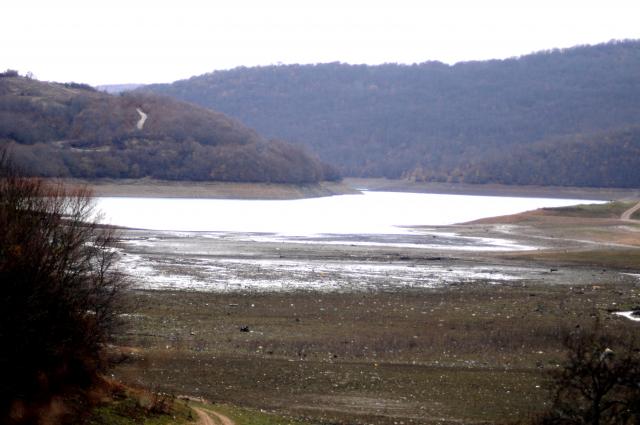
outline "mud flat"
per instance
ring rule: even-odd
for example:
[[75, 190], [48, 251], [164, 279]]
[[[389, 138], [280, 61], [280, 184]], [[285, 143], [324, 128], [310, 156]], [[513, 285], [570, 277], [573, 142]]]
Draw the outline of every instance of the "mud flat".
[[415, 227], [411, 231], [394, 234], [381, 234], [289, 236], [269, 233], [213, 232], [183, 232], [132, 230], [124, 230], [122, 244], [124, 270], [135, 277], [139, 288], [231, 292], [241, 291], [262, 292], [305, 290], [325, 292], [340, 292], [394, 290], [446, 286], [453, 283], [482, 282], [497, 284], [508, 282], [564, 284], [602, 283], [616, 276], [623, 280], [640, 265], [640, 222], [620, 220], [620, 215], [634, 202], [619, 202], [606, 204], [543, 209], [510, 216], [490, 218], [460, 225]]
[[123, 241], [122, 267], [133, 278], [138, 289], [226, 292], [280, 292], [303, 291], [326, 292], [362, 292], [432, 288], [458, 284], [480, 282], [494, 284], [517, 282], [524, 284], [531, 282], [555, 284], [601, 284], [613, 278], [628, 280], [627, 269], [602, 273], [602, 266], [560, 267], [560, 256], [551, 266], [542, 259], [533, 262], [532, 257], [544, 253], [547, 249], [580, 252], [591, 244], [585, 241], [569, 240], [562, 244], [557, 241], [529, 235], [516, 236], [514, 228], [492, 230], [485, 226], [433, 228], [427, 232], [411, 235], [368, 236], [368, 240], [350, 235], [318, 238], [295, 238], [266, 234], [225, 234], [187, 232], [127, 231]]
[[310, 424], [367, 424], [506, 423], [528, 419], [548, 404], [548, 372], [557, 369], [563, 360], [562, 338], [577, 327], [589, 327], [598, 317], [602, 326], [616, 335], [639, 335], [640, 325], [614, 312], [635, 310], [640, 304], [640, 282], [637, 271], [640, 260], [640, 226], [617, 218], [630, 204], [544, 210], [447, 227], [423, 227], [410, 234], [389, 236], [336, 235], [313, 238], [283, 238], [270, 234], [233, 234], [124, 231], [122, 251], [125, 269], [136, 278], [132, 307], [125, 313], [129, 326], [117, 339], [131, 359], [116, 370], [117, 378], [170, 392], [204, 397], [211, 400], [277, 412]]
[[592, 324], [595, 316], [600, 316], [602, 325], [614, 333], [637, 332], [638, 324], [608, 312], [618, 308], [628, 309], [639, 301], [640, 289], [635, 280], [613, 278], [605, 282], [561, 285], [515, 282], [496, 284], [481, 281], [451, 284], [432, 288], [346, 292], [291, 291], [285, 292], [242, 291], [225, 293], [196, 291], [138, 290], [132, 294], [135, 307], [125, 316], [130, 327], [117, 338], [130, 360], [114, 370], [116, 378], [168, 392], [203, 397], [214, 402], [255, 408], [293, 417], [310, 424], [366, 424], [507, 423], [524, 420], [543, 409], [549, 398], [546, 388], [548, 372], [557, 369], [563, 360], [562, 339], [569, 331]]

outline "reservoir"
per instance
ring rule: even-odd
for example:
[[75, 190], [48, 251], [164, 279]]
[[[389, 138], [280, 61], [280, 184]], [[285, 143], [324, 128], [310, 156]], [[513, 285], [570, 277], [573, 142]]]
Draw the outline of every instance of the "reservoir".
[[103, 222], [129, 228], [121, 232], [121, 267], [133, 280], [138, 288], [158, 290], [191, 290], [223, 292], [266, 291], [354, 291], [414, 289], [473, 282], [499, 283], [546, 279], [569, 279], [561, 273], [549, 273], [546, 268], [499, 264], [467, 259], [481, 253], [536, 250], [542, 240], [513, 238], [508, 227], [502, 231], [466, 233], [455, 224], [492, 216], [511, 214], [539, 208], [599, 202], [565, 199], [502, 197], [381, 192], [365, 192], [360, 195], [346, 195], [296, 200], [249, 200], [117, 197], [98, 198], [98, 207], [104, 215]]
[[223, 232], [262, 233], [291, 236], [398, 234], [407, 234], [412, 226], [432, 226], [457, 224], [488, 217], [512, 214], [544, 207], [554, 207], [597, 202], [584, 200], [568, 199], [503, 197], [388, 192], [365, 192], [361, 194], [290, 200], [241, 200], [217, 199], [149, 198], [113, 197], [98, 198], [98, 209], [104, 214], [103, 223], [139, 229], [192, 232]]

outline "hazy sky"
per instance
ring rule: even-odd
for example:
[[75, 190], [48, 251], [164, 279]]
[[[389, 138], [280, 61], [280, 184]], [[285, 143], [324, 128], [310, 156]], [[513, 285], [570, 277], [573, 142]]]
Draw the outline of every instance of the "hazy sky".
[[315, 63], [336, 61], [375, 64], [387, 62], [411, 63], [435, 60], [451, 63], [467, 60], [511, 57], [546, 49], [604, 42], [614, 39], [640, 39], [640, 0], [445, 0], [439, 1], [379, 0], [357, 1], [252, 0], [200, 1], [196, 0], [162, 1], [21, 0], [3, 2], [0, 30], [0, 70], [11, 68], [24, 73], [30, 70], [38, 79], [83, 82], [91, 84], [168, 82], [219, 69], [281, 63]]

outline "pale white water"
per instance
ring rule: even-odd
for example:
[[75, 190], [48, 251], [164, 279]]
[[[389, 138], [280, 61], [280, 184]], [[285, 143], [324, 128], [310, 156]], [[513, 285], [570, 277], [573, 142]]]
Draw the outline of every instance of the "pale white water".
[[445, 225], [465, 222], [486, 217], [511, 214], [544, 207], [557, 207], [598, 201], [539, 198], [524, 198], [382, 192], [365, 192], [361, 195], [346, 195], [298, 200], [239, 200], [217, 199], [149, 198], [98, 198], [98, 207], [103, 213], [105, 223], [126, 227], [155, 230], [214, 232], [267, 233], [291, 236], [311, 236], [325, 234], [406, 234], [410, 232], [405, 226], [434, 225]]
[[623, 312], [615, 312], [614, 314], [628, 319], [632, 321], [640, 322], [640, 316], [636, 315], [634, 311], [625, 311]]
[[455, 283], [483, 282], [501, 283], [535, 277], [541, 278], [546, 271], [542, 269], [529, 269], [507, 266], [495, 267], [479, 265], [452, 268], [436, 264], [422, 264], [409, 266], [405, 263], [354, 262], [348, 261], [303, 261], [280, 259], [209, 258], [205, 257], [182, 256], [167, 264], [166, 260], [146, 259], [139, 255], [130, 253], [122, 259], [125, 271], [133, 277], [138, 287], [148, 289], [182, 289], [223, 292], [246, 291], [290, 291], [294, 290], [345, 291], [420, 288], [430, 288]]
[[[432, 226], [453, 224], [490, 216], [510, 214], [538, 208], [570, 205], [589, 201], [558, 199], [492, 197], [401, 193], [365, 192], [364, 194], [281, 201], [151, 198], [99, 198], [98, 206], [105, 215], [105, 223], [151, 231], [128, 231], [122, 247], [121, 268], [134, 278], [137, 287], [149, 289], [185, 289], [209, 291], [288, 291], [292, 290], [343, 291], [421, 288], [481, 281], [495, 283], [532, 279], [560, 278], [560, 273], [549, 273], [547, 269], [467, 263], [441, 262], [437, 260], [403, 260], [401, 255], [388, 257], [366, 254], [383, 248], [389, 251], [420, 248], [436, 253], [447, 251], [506, 251], [536, 249], [513, 240], [459, 235], [450, 229], [415, 229], [407, 226]], [[349, 245], [345, 255], [313, 258], [291, 256], [297, 243], [326, 247], [332, 245]], [[278, 255], [281, 246], [287, 251], [289, 258]]]

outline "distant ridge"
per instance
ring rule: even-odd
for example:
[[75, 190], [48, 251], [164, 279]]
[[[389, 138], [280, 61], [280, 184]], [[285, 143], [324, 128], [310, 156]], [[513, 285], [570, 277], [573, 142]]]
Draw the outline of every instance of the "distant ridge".
[[[604, 44], [546, 51], [511, 59], [464, 62], [451, 65], [435, 62], [407, 65], [388, 64], [376, 66], [340, 64], [267, 66], [219, 71], [168, 84], [150, 85], [137, 90], [163, 94], [218, 110], [240, 119], [263, 134], [296, 142], [318, 153], [320, 158], [336, 166], [346, 176], [403, 178], [432, 181], [495, 182], [518, 184], [526, 181], [549, 182], [562, 185], [617, 186], [640, 186], [639, 175], [615, 176], [616, 166], [611, 161], [605, 162], [597, 145], [606, 139], [607, 146], [621, 152], [626, 148], [616, 145], [617, 136], [640, 124], [640, 41], [616, 41]], [[530, 165], [532, 174], [540, 172], [540, 145], [548, 156], [553, 156], [555, 148], [565, 158], [572, 157], [566, 149], [580, 147], [580, 157], [567, 169], [545, 169], [548, 178], [524, 178]], [[522, 161], [517, 177], [509, 175], [500, 164], [516, 153]]]
[[5, 73], [0, 75], [0, 148], [7, 148], [19, 166], [31, 175], [91, 178], [135, 178], [148, 177], [175, 180], [298, 183], [312, 183], [327, 179], [339, 179], [337, 173], [301, 148], [276, 140], [269, 141], [236, 120], [218, 112], [162, 96], [139, 93], [126, 93], [116, 96], [101, 92], [85, 84], [71, 83], [48, 83]]

